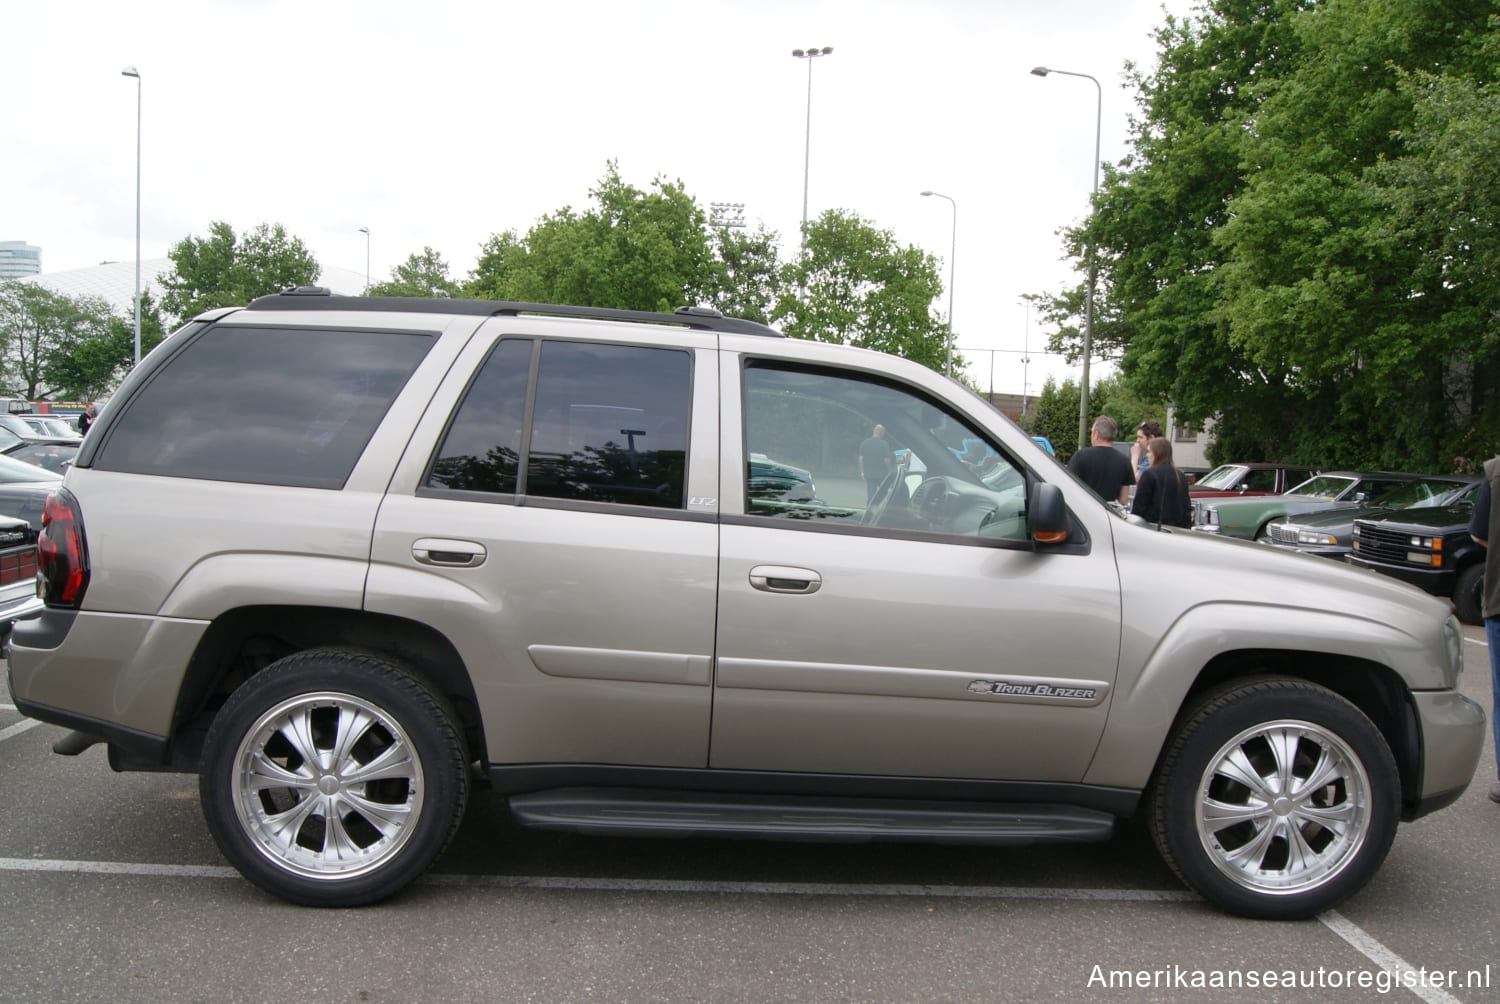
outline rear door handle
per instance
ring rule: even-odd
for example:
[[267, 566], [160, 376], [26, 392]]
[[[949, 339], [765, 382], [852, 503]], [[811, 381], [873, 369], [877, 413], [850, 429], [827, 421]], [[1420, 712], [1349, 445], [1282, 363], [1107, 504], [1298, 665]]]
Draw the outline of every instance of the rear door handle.
[[821, 585], [821, 575], [815, 571], [799, 567], [768, 565], [761, 565], [752, 567], [749, 573], [749, 580], [752, 587], [758, 590], [769, 592], [799, 594], [810, 594], [818, 591]]
[[419, 562], [428, 565], [444, 567], [477, 567], [486, 560], [486, 551], [483, 545], [473, 541], [444, 538], [422, 538], [415, 541], [412, 546], [413, 557]]

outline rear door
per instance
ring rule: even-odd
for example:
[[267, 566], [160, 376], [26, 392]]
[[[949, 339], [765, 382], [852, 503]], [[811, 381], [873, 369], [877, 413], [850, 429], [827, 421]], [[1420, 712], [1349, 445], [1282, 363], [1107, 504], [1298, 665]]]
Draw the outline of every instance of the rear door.
[[490, 761], [509, 764], [600, 763], [703, 767], [707, 760], [717, 549], [715, 517], [717, 412], [715, 354], [697, 337], [652, 329], [649, 343], [626, 326], [547, 324], [548, 338], [526, 330], [524, 319], [484, 328], [457, 363], [419, 425], [377, 519], [367, 608], [431, 625], [455, 644], [472, 677], [484, 719]]

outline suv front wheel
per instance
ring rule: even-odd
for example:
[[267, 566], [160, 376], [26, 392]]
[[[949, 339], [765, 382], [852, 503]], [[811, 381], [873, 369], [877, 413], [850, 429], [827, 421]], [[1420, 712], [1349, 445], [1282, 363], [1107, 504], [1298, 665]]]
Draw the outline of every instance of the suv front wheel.
[[1184, 882], [1229, 912], [1257, 918], [1290, 919], [1308, 917], [1337, 904], [1365, 884], [1388, 852], [1398, 823], [1400, 786], [1396, 765], [1382, 734], [1359, 709], [1335, 693], [1300, 679], [1265, 678], [1236, 682], [1205, 695], [1182, 720], [1161, 761], [1149, 795], [1149, 826], [1162, 856]]
[[448, 845], [462, 817], [467, 798], [468, 775], [462, 739], [449, 704], [398, 663], [368, 653], [327, 649], [298, 653], [272, 664], [234, 692], [216, 717], [206, 739], [200, 774], [200, 796], [208, 826], [222, 852], [244, 876], [263, 889], [296, 904], [353, 907], [386, 898], [422, 874]]

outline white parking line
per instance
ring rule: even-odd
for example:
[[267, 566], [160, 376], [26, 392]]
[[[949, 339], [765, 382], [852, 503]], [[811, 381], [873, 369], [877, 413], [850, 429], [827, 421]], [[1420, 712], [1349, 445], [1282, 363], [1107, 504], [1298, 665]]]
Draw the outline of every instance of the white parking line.
[[0, 742], [11, 738], [41, 724], [40, 720], [26, 719], [16, 724], [0, 730]]
[[[698, 894], [888, 897], [1107, 902], [1196, 902], [1201, 898], [1187, 891], [1122, 889], [1063, 889], [1024, 887], [760, 882], [496, 875], [428, 874], [418, 884], [448, 887], [562, 891]], [[226, 879], [239, 876], [231, 867], [17, 858], [0, 858], [0, 871]], [[1350, 920], [1331, 910], [1318, 915], [1319, 922], [1384, 971], [1416, 974], [1416, 969]], [[1416, 986], [1411, 991], [1429, 1004], [1459, 1004], [1457, 999], [1436, 988]]]
[[1414, 994], [1430, 1004], [1460, 1004], [1459, 1000], [1436, 987], [1426, 986], [1413, 979], [1417, 974], [1417, 970], [1367, 933], [1335, 911], [1329, 910], [1319, 916], [1318, 920], [1381, 969], [1391, 973], [1399, 973], [1402, 984], [1412, 983], [1407, 987]]

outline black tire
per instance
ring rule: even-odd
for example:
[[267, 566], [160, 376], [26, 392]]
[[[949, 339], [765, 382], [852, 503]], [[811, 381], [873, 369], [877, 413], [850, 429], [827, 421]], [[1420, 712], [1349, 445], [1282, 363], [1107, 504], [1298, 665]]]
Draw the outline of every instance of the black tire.
[[1457, 577], [1452, 597], [1456, 615], [1461, 622], [1475, 626], [1483, 623], [1483, 615], [1484, 563], [1481, 561], [1462, 570]]
[[[1228, 912], [1263, 919], [1301, 919], [1331, 908], [1365, 886], [1391, 847], [1399, 817], [1400, 783], [1394, 758], [1379, 730], [1359, 709], [1335, 693], [1303, 680], [1261, 678], [1229, 684], [1205, 695], [1182, 719], [1159, 764], [1148, 795], [1149, 826], [1163, 859], [1186, 884]], [[1242, 768], [1253, 767], [1253, 780]]]
[[200, 796], [207, 825], [223, 854], [250, 882], [285, 900], [304, 905], [336, 907], [363, 905], [388, 897], [424, 873], [450, 843], [463, 816], [468, 794], [468, 771], [462, 736], [448, 702], [398, 663], [370, 653], [319, 648], [288, 656], [253, 676], [231, 695], [207, 732], [200, 773]]

